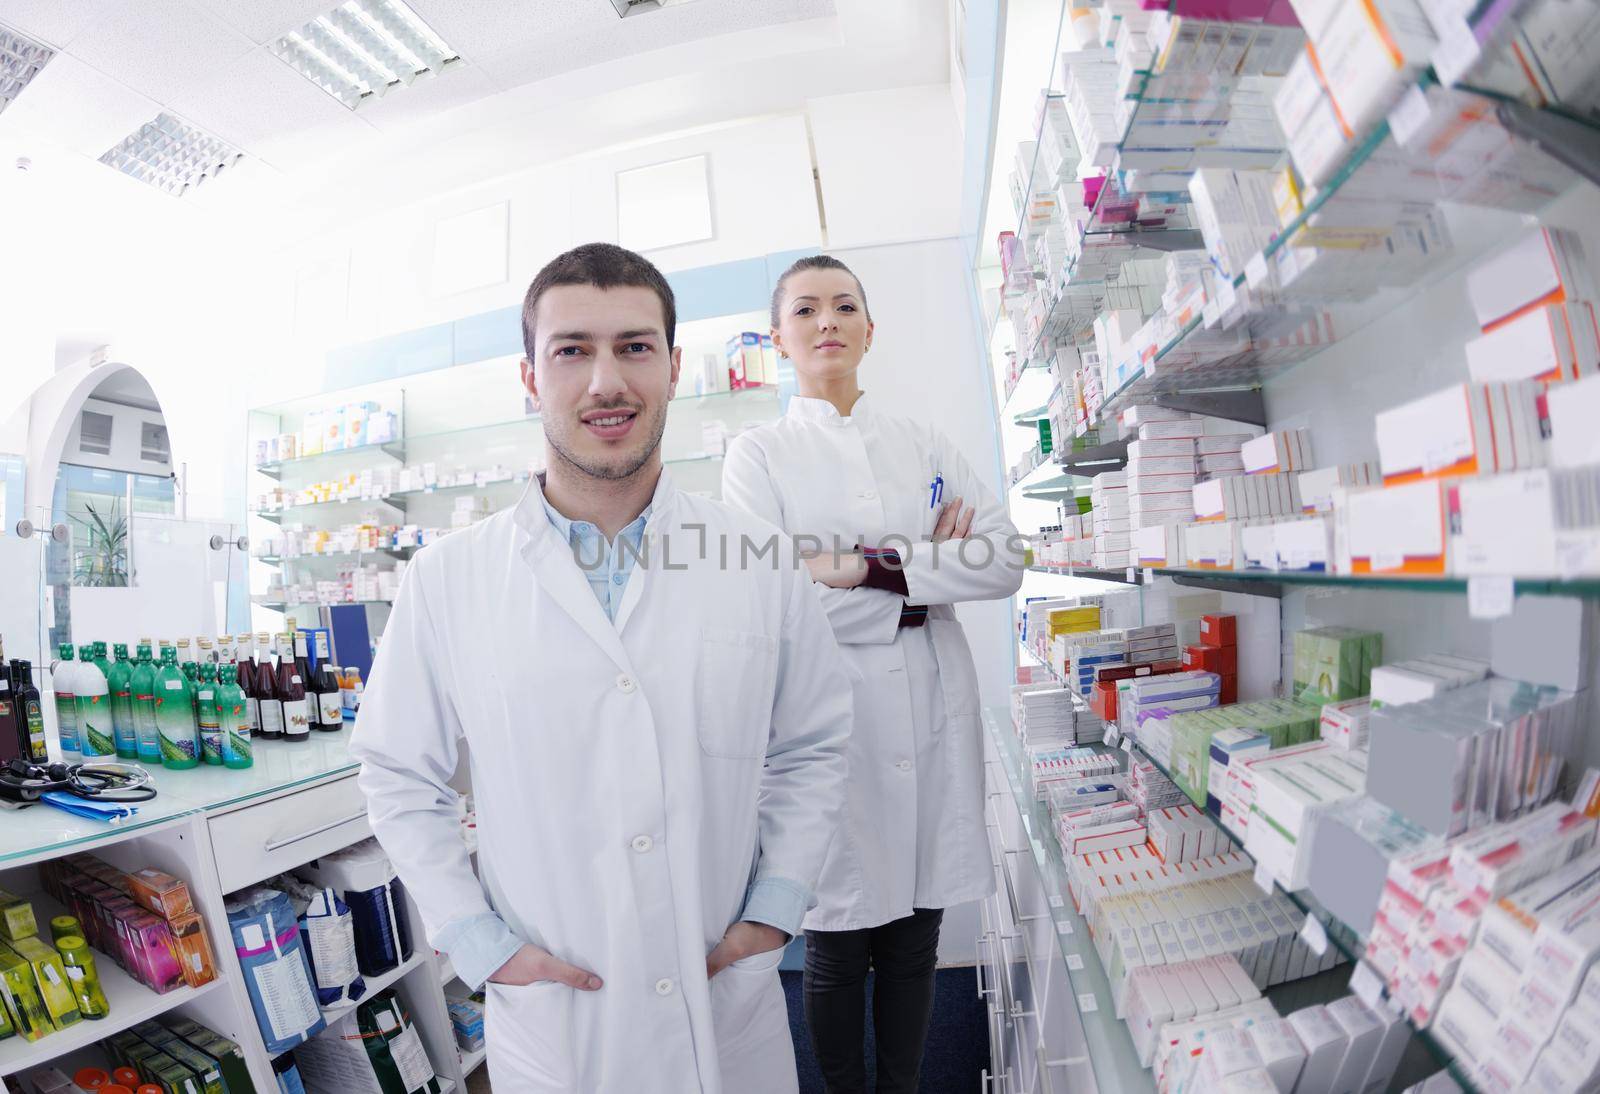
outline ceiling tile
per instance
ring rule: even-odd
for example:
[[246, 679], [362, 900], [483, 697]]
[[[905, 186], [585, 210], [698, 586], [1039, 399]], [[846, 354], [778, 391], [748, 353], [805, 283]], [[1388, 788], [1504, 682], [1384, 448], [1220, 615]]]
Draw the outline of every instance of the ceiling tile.
[[318, 16], [339, 6], [340, 0], [196, 0], [259, 45], [268, 43], [309, 22]]
[[80, 59], [161, 103], [167, 103], [231, 67], [238, 59], [253, 48], [253, 42], [203, 9], [180, 0], [107, 0], [105, 15], [75, 38], [71, 50]]
[[494, 94], [499, 90], [483, 71], [465, 60], [449, 65], [441, 75], [415, 80], [411, 86], [395, 88], [381, 99], [364, 103], [355, 112], [358, 117], [380, 131], [391, 132], [402, 129], [427, 116], [438, 114]]
[[410, 0], [410, 6], [435, 33], [469, 60], [540, 47], [552, 39], [571, 32], [620, 22], [608, 0], [540, 0], [536, 4], [521, 0]]
[[371, 131], [369, 125], [264, 48], [259, 47], [229, 63], [224, 71], [208, 73], [206, 79], [173, 99], [172, 106], [180, 115], [251, 153], [263, 141], [285, 137], [309, 128], [343, 129], [356, 137]]
[[0, 22], [59, 49], [70, 45], [74, 38], [103, 15], [115, 0], [75, 0], [69, 4], [57, 0], [5, 0], [0, 5]]
[[60, 54], [51, 60], [3, 115], [0, 124], [26, 130], [95, 159], [160, 112], [161, 106], [67, 54]]

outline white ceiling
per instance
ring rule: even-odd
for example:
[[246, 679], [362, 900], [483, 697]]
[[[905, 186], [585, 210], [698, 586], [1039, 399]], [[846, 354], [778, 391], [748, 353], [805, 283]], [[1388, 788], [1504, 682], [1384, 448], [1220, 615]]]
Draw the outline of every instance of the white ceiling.
[[806, 98], [947, 80], [946, 0], [701, 0], [622, 20], [606, 0], [409, 0], [417, 14], [463, 57], [444, 72], [350, 111], [271, 54], [268, 42], [337, 4], [327, 0], [0, 0], [0, 22], [51, 45], [59, 53], [0, 118], [0, 158], [27, 155], [54, 177], [48, 188], [59, 191], [68, 180], [142, 191], [128, 201], [175, 202], [94, 163], [102, 153], [165, 109], [245, 150], [241, 166], [181, 202], [268, 234], [430, 196], [554, 158], [684, 128], [803, 107]]

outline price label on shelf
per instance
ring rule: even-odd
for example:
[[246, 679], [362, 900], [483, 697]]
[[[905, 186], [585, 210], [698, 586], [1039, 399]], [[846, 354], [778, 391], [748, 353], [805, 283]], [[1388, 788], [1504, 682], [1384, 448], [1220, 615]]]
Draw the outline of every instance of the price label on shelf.
[[1058, 935], [1063, 936], [1071, 936], [1074, 932], [1074, 928], [1072, 923], [1065, 921], [1058, 921], [1056, 927]]
[[1444, 25], [1439, 29], [1440, 37], [1439, 44], [1432, 55], [1432, 64], [1441, 83], [1447, 86], [1457, 83], [1477, 61], [1481, 53], [1481, 47], [1465, 17], [1454, 20], [1444, 20]]
[[1078, 1002], [1080, 1013], [1090, 1013], [1098, 1010], [1098, 1004], [1097, 997], [1092, 993], [1083, 993], [1078, 995]]
[[1049, 897], [1051, 907], [1060, 909], [1064, 907], [1064, 900], [1058, 893]]
[[1386, 572], [1397, 571], [1403, 568], [1405, 560], [1404, 552], [1392, 551], [1386, 551], [1373, 554], [1371, 560], [1371, 569], [1375, 572]]
[[1300, 932], [1300, 937], [1311, 950], [1319, 957], [1325, 954], [1330, 943], [1323, 924], [1315, 915], [1307, 915]]
[[1081, 971], [1084, 967], [1084, 962], [1082, 957], [1077, 954], [1070, 954], [1066, 956], [1066, 962], [1067, 966], [1070, 971]]
[[1125, 577], [1126, 582], [1130, 584], [1137, 584], [1137, 572], [1135, 567], [1130, 566], [1126, 568]]
[[1413, 85], [1402, 97], [1387, 117], [1390, 129], [1397, 143], [1402, 147], [1409, 146], [1415, 136], [1427, 123], [1431, 112], [1425, 94], [1419, 86]]
[[1274, 890], [1274, 882], [1271, 872], [1265, 863], [1258, 863], [1253, 874], [1254, 884], [1270, 896]]
[[1246, 263], [1245, 272], [1246, 282], [1252, 289], [1270, 285], [1270, 272], [1267, 258], [1264, 252], [1258, 252]]
[[1234, 282], [1231, 277], [1219, 275], [1217, 279], [1217, 288], [1216, 299], [1221, 312], [1225, 313], [1233, 308], [1237, 302], [1237, 296]]
[[1103, 743], [1108, 746], [1114, 747], [1119, 743], [1120, 737], [1120, 733], [1117, 727], [1108, 724], [1103, 734]]
[[1371, 1009], [1377, 1009], [1382, 994], [1383, 986], [1378, 974], [1364, 960], [1357, 963], [1350, 980], [1351, 991]]
[[1222, 309], [1215, 299], [1207, 301], [1202, 310], [1202, 320], [1204, 328], [1209, 329], [1215, 327], [1221, 316]]
[[1143, 581], [1145, 585], [1149, 585], [1153, 583], [1156, 577], [1154, 569], [1146, 567], [1143, 571]]
[[1124, 738], [1121, 743], [1121, 750], [1130, 755], [1134, 749], [1132, 740], [1128, 738]]
[[1496, 575], [1492, 576], [1473, 576], [1468, 578], [1468, 595], [1469, 617], [1476, 619], [1495, 619], [1508, 616], [1512, 613], [1515, 597], [1514, 580], [1511, 576]]

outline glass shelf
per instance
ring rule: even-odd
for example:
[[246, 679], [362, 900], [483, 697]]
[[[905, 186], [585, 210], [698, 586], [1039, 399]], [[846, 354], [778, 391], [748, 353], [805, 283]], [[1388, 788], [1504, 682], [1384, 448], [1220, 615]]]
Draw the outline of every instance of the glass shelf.
[[[1182, 584], [1238, 587], [1238, 591], [1252, 592], [1256, 595], [1279, 596], [1285, 586], [1300, 586], [1459, 594], [1468, 592], [1470, 578], [1440, 577], [1357, 575], [1306, 571], [1222, 570], [1164, 567], [1101, 570], [1088, 567], [1038, 565], [1028, 567], [1034, 572], [1136, 584], [1140, 572], [1172, 578]], [[1548, 578], [1513, 578], [1516, 595], [1531, 595], [1600, 598], [1600, 576], [1568, 579]]]
[[[309, 511], [327, 511], [337, 507], [362, 504], [387, 505], [403, 513], [406, 511], [406, 499], [451, 493], [487, 490], [505, 486], [526, 487], [529, 478], [514, 478], [480, 485], [460, 485], [399, 491], [377, 498], [353, 498], [311, 503], [286, 505], [278, 509], [251, 511], [249, 515], [281, 524], [285, 514]], [[662, 460], [667, 467], [722, 462], [722, 454], [700, 454]]]
[[[1302, 913], [1319, 921], [1330, 943], [1352, 964], [1360, 962], [1364, 955], [1364, 940], [1359, 933], [1330, 912], [1308, 890], [1290, 891], [1274, 883], [1274, 889], [1283, 893]], [[1470, 1092], [1473, 1087], [1450, 1053], [1425, 1029], [1419, 1028], [1406, 1016], [1413, 1032], [1422, 1042], [1438, 1067], [1447, 1069]], [[1004, 708], [987, 708], [984, 718], [1004, 755], [1008, 746], [1014, 763], [1021, 764], [1020, 748], [1013, 734], [1005, 731], [1010, 712]], [[1124, 750], [1136, 751], [1169, 781], [1178, 784], [1169, 767], [1147, 751], [1136, 738], [1123, 738]], [[1202, 807], [1199, 811], [1219, 832], [1235, 843], [1241, 853], [1251, 858], [1238, 838]], [[1019, 647], [1060, 686], [1070, 687], [1049, 665], [1039, 662], [1037, 655], [1019, 642]], [[1087, 705], [1074, 691], [1073, 704], [1080, 714], [1091, 714]], [[1040, 806], [1044, 823], [1048, 825], [1047, 811]], [[1052, 837], [1044, 841], [1048, 847], [1056, 843]], [[1024, 804], [1014, 781], [1014, 791], [1019, 793], [1019, 807]], [[1053, 849], [1059, 858], [1059, 845]], [[1051, 830], [1046, 826], [1047, 837]]]
[[346, 562], [373, 556], [382, 556], [390, 558], [407, 558], [417, 549], [413, 547], [388, 547], [336, 552], [310, 552], [292, 556], [272, 555], [263, 555], [253, 556], [251, 561], [270, 566], [280, 566], [305, 562], [324, 561], [341, 561]]
[[[392, 442], [341, 449], [254, 466], [253, 470], [273, 478], [280, 478], [285, 472], [306, 470], [331, 465], [349, 456], [381, 456], [404, 464], [411, 446], [426, 446], [477, 433], [516, 432], [541, 424], [541, 416], [534, 415], [449, 429], [408, 434]], [[776, 401], [779, 389], [773, 385], [760, 385], [748, 388], [695, 395], [680, 395], [670, 400], [669, 409], [680, 406], [717, 407], [732, 401]]]
[[[1154, 395], [1255, 386], [1295, 368], [1362, 331], [1526, 230], [1522, 214], [1536, 213], [1579, 184], [1577, 174], [1564, 168], [1554, 174], [1563, 181], [1525, 188], [1516, 203], [1497, 204], [1492, 197], [1475, 202], [1472, 188], [1480, 177], [1460, 174], [1460, 160], [1434, 148], [1449, 139], [1433, 135], [1459, 117], [1485, 124], [1496, 119], [1504, 142], [1519, 157], [1544, 157], [1536, 144], [1519, 136], [1499, 111], [1504, 97], [1467, 88], [1446, 88], [1426, 74], [1414, 88], [1426, 104], [1428, 121], [1402, 145], [1384, 117], [1360, 140], [1347, 144], [1347, 160], [1262, 251], [1254, 280], [1241, 272], [1210, 297], [1201, 290], [1173, 333], [1149, 358], [1120, 376], [1110, 369], [1102, 415], [1108, 417], [1134, 401]], [[1431, 204], [1447, 226], [1450, 245], [1437, 250], [1400, 284], [1381, 285], [1363, 299], [1349, 300], [1349, 293], [1295, 289], [1304, 263], [1313, 259], [1320, 232], [1331, 231], [1318, 216], [1336, 195], [1357, 202], [1391, 191], [1401, 170], [1408, 186], [1426, 188], [1414, 197]], [[1553, 111], [1528, 112], [1565, 118], [1600, 142], [1600, 124]], [[1485, 162], [1480, 175], [1490, 178], [1494, 164]], [[1451, 213], [1470, 208], [1471, 222]]]
[[[1141, 1067], [1126, 1024], [1115, 1016], [1110, 985], [1086, 922], [1075, 909], [1068, 890], [1066, 870], [1045, 803], [1035, 800], [1025, 778], [1019, 743], [1009, 727], [1009, 712], [1003, 708], [984, 708], [983, 720], [1001, 761], [1016, 809], [1020, 812], [1034, 864], [1042, 882], [1057, 943], [1067, 967], [1067, 974], [1087, 1042], [1097, 1087], [1104, 1092], [1154, 1091], [1152, 1073]], [[1085, 997], [1093, 998], [1095, 1009], [1085, 1010]]]
[[[1426, 102], [1428, 119], [1396, 139], [1385, 116], [1344, 145], [1344, 162], [1322, 186], [1307, 189], [1311, 199], [1263, 251], [1255, 285], [1241, 272], [1208, 303], [1203, 289], [1187, 314], [1179, 312], [1164, 343], [1149, 347], [1142, 362], [1128, 362], [1124, 376], [1110, 372], [1102, 420], [1134, 400], [1159, 394], [1253, 387], [1318, 355], [1330, 345], [1349, 338], [1523, 230], [1519, 213], [1535, 212], [1571, 189], [1580, 172], [1593, 178], [1600, 160], [1600, 120], [1553, 108], [1536, 109], [1465, 81], [1446, 88], [1429, 69], [1408, 94], [1412, 108]], [[1207, 147], [1226, 145], [1232, 166], [1240, 154], [1257, 156], [1263, 169], [1279, 166], [1287, 159], [1279, 149], [1241, 149], [1228, 142], [1227, 107], [1238, 90], [1266, 91], [1259, 78], [1180, 73], [1144, 75], [1124, 106], [1129, 115], [1116, 158], [1083, 224], [1068, 224], [1069, 258], [1045, 279], [1046, 307], [1038, 332], [1020, 337], [1021, 375], [1045, 366], [1049, 347], [1058, 339], [1083, 337], [1127, 259], [1204, 246], [1183, 218], [1188, 198], [1182, 172], [1173, 172], [1171, 192], [1125, 193], [1124, 166], [1159, 162], [1150, 152], [1175, 148], [1203, 164]], [[1295, 288], [1305, 247], [1335, 244], [1324, 208], [1333, 197], [1380, 200], [1392, 194], [1395, 168], [1408, 170], [1408, 186], [1430, 185], [1419, 197], [1437, 205], [1475, 205], [1472, 227], [1453, 226], [1450, 245], [1411, 274], [1359, 302], [1330, 292]], [[1465, 157], [1450, 155], [1457, 131], [1496, 135], [1506, 146], [1502, 159], [1536, 157], [1551, 170], [1509, 198], [1475, 187], [1496, 177], [1493, 163], [1464, 170]], [[1479, 4], [1470, 26], [1480, 42], [1491, 41], [1492, 24], [1505, 17], [1506, 6]], [[1294, 332], [1319, 311], [1328, 313], [1315, 342]], [[1480, 230], [1485, 207], [1503, 214], [1493, 231]], [[1212, 116], [1197, 116], [1196, 106], [1216, 103]], [[1005, 409], [1011, 410], [1013, 391], [1006, 390]]]

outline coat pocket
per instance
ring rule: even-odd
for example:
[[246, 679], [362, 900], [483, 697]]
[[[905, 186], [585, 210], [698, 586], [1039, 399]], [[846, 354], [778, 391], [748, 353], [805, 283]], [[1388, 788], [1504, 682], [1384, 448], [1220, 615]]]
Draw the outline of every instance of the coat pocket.
[[766, 756], [776, 684], [777, 640], [763, 634], [718, 628], [704, 628], [700, 633], [696, 681], [697, 729], [701, 750], [708, 756], [733, 759], [758, 759]]
[[579, 1074], [573, 1046], [572, 1012], [574, 989], [558, 983], [544, 981], [518, 986], [489, 983], [486, 987], [485, 1035], [492, 1082], [511, 1090], [535, 1092], [563, 1092], [579, 1090]]

